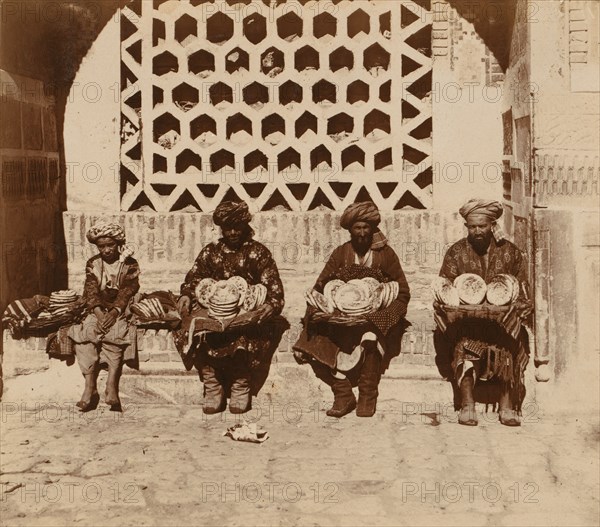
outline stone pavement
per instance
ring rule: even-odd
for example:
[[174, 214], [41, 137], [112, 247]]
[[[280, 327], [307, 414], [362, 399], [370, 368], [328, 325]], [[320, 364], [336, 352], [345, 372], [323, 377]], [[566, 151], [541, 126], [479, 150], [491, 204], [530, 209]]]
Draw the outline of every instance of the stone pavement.
[[340, 420], [325, 417], [324, 409], [332, 397], [325, 391], [305, 397], [274, 397], [267, 389], [255, 402], [255, 409], [246, 416], [268, 431], [270, 438], [263, 444], [236, 442], [221, 434], [241, 419], [228, 413], [204, 417], [199, 406], [147, 402], [142, 394], [130, 395], [123, 414], [109, 412], [102, 403], [97, 411], [81, 415], [74, 406], [81, 387], [71, 367], [9, 379], [0, 414], [0, 522], [1, 526], [66, 525], [88, 526], [221, 525], [531, 525], [599, 525], [599, 416], [544, 415], [534, 404], [528, 411], [521, 429], [501, 427], [495, 414], [481, 413], [478, 428], [460, 427], [449, 405], [412, 403], [387, 395], [381, 399], [378, 412], [373, 419], [361, 419], [352, 414]]

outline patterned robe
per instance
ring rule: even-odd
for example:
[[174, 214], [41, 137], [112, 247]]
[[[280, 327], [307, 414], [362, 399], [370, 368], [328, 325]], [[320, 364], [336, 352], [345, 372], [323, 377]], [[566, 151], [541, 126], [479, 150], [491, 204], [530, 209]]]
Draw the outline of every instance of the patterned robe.
[[[365, 316], [371, 323], [371, 328], [385, 352], [393, 355], [399, 352], [401, 334], [410, 296], [410, 290], [398, 258], [393, 249], [386, 244], [380, 248], [372, 250], [372, 261], [366, 268], [356, 264], [356, 254], [350, 242], [346, 242], [334, 250], [313, 287], [321, 293], [326, 283], [333, 279], [347, 280], [371, 275], [381, 281], [397, 281], [399, 285], [398, 297], [386, 308]], [[335, 367], [338, 352], [350, 353], [360, 342], [365, 329], [345, 328], [342, 332], [340, 326], [310, 322], [315, 310], [309, 306], [304, 320], [305, 326], [298, 340], [293, 348], [332, 368]]]
[[[467, 319], [465, 321], [453, 324], [442, 334], [438, 333], [435, 337], [436, 341], [438, 366], [448, 373], [450, 367], [456, 381], [460, 380], [464, 361], [474, 357], [473, 352], [481, 354], [481, 380], [496, 378], [511, 385], [515, 406], [519, 411], [525, 394], [524, 381], [524, 372], [529, 359], [528, 338], [526, 330], [522, 328], [518, 338], [514, 339], [499, 325], [485, 320]], [[458, 276], [465, 273], [473, 273], [482, 277], [488, 284], [497, 274], [510, 274], [516, 277], [522, 285], [518, 301], [525, 300], [524, 289], [529, 293], [527, 261], [521, 250], [514, 244], [507, 240], [497, 241], [492, 237], [486, 257], [477, 254], [467, 237], [462, 239], [452, 245], [447, 251], [439, 274], [452, 281]], [[492, 357], [494, 364], [490, 364]]]
[[[84, 344], [91, 343], [97, 345], [101, 344], [113, 348], [124, 348], [124, 361], [134, 361], [137, 353], [136, 327], [131, 327], [129, 320], [129, 306], [139, 289], [139, 279], [140, 271], [138, 261], [128, 256], [122, 264], [117, 263], [111, 268], [105, 265], [99, 254], [88, 260], [86, 264], [86, 276], [84, 286], [83, 296], [88, 314], [81, 324], [71, 326], [68, 331], [68, 336], [77, 344]], [[97, 325], [97, 319], [94, 310], [97, 306], [106, 311], [115, 308], [120, 313], [115, 323], [100, 340], [96, 329]], [[116, 270], [116, 274], [112, 275], [112, 269]]]
[[[251, 285], [262, 283], [267, 289], [266, 303], [272, 306], [274, 315], [280, 314], [284, 306], [284, 291], [276, 264], [269, 250], [262, 244], [250, 238], [244, 242], [238, 250], [229, 249], [222, 239], [203, 248], [181, 286], [180, 293], [194, 299], [193, 309], [198, 307], [195, 298], [195, 289], [202, 278], [222, 280], [235, 276], [241, 276]], [[273, 336], [264, 328], [258, 327], [252, 328], [241, 328], [221, 334], [209, 333], [200, 345], [200, 351], [204, 350], [212, 357], [222, 357], [231, 355], [239, 348], [247, 350], [251, 355], [256, 355], [271, 345]], [[184, 342], [187, 338], [186, 324], [189, 328], [189, 317], [185, 317], [180, 331], [175, 336], [177, 342]]]
[[458, 276], [465, 273], [473, 273], [479, 275], [488, 283], [496, 275], [505, 273], [513, 275], [528, 287], [527, 263], [523, 254], [517, 246], [507, 240], [497, 241], [492, 237], [487, 254], [487, 258], [481, 256], [475, 251], [468, 238], [464, 238], [452, 245], [447, 251], [439, 274], [452, 281]]
[[139, 289], [139, 277], [140, 271], [138, 262], [130, 257], [125, 259], [113, 281], [106, 282], [107, 275], [103, 261], [99, 254], [88, 260], [86, 264], [86, 276], [83, 295], [87, 309], [91, 311], [98, 306], [108, 310], [115, 307], [122, 315]]

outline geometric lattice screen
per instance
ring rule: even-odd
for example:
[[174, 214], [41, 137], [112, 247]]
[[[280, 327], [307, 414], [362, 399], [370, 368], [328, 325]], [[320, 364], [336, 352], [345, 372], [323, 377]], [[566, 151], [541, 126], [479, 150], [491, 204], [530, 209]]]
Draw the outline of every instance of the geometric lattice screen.
[[430, 207], [432, 187], [431, 138], [431, 17], [429, 0], [167, 0], [135, 0], [121, 10], [121, 210], [211, 211], [223, 200], [238, 197], [248, 201], [254, 211], [278, 209], [305, 211], [324, 207], [339, 210], [355, 200], [372, 199], [384, 210]]

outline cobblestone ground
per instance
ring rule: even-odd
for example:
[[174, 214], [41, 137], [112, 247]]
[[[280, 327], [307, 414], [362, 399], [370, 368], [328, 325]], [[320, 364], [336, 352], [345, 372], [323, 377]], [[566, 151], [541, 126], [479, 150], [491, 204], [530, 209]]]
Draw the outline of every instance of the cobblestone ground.
[[597, 415], [576, 417], [529, 415], [520, 429], [501, 427], [494, 414], [481, 414], [478, 428], [458, 426], [454, 412], [419, 411], [413, 404], [408, 412], [401, 401], [384, 400], [374, 419], [361, 419], [352, 414], [340, 420], [326, 418], [320, 403], [275, 405], [260, 399], [250, 416], [269, 432], [270, 438], [263, 444], [236, 442], [221, 434], [237, 420], [232, 414], [204, 417], [199, 406], [156, 404], [128, 404], [123, 415], [110, 412], [102, 406], [95, 412], [80, 415], [71, 403], [10, 402], [10, 389], [1, 407], [0, 508], [2, 526], [65, 525], [91, 526], [236, 525], [598, 525], [599, 515], [599, 463]]

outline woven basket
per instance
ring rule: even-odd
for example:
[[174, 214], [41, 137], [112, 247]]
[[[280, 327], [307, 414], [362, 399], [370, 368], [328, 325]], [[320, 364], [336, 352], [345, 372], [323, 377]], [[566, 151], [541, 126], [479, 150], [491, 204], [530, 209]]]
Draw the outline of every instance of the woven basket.
[[352, 317], [341, 314], [337, 312], [333, 314], [329, 314], [317, 312], [312, 316], [312, 321], [317, 322], [323, 322], [336, 325], [355, 327], [364, 327], [369, 325], [370, 323], [368, 320], [362, 317]]

